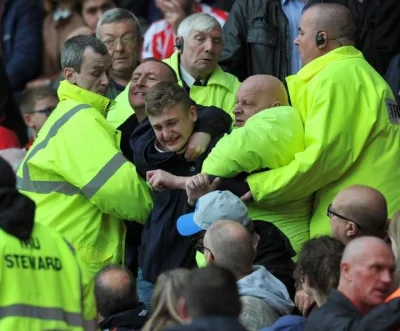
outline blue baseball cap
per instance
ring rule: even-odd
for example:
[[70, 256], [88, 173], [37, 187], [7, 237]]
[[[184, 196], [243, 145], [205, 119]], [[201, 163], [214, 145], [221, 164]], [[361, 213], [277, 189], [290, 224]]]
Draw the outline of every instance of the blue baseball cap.
[[214, 191], [205, 195], [198, 199], [193, 213], [185, 214], [178, 218], [177, 223], [178, 232], [183, 236], [190, 236], [207, 229], [214, 223], [219, 220], [227, 220], [239, 223], [246, 227], [250, 222], [246, 205], [235, 195], [229, 191]]

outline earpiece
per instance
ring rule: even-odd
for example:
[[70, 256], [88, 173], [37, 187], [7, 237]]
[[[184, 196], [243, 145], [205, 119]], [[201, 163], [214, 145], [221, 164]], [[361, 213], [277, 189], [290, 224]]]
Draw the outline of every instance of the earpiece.
[[182, 37], [178, 37], [176, 40], [176, 42], [175, 46], [179, 53], [182, 53], [183, 52], [184, 42], [183, 38]]
[[316, 40], [315, 40], [317, 48], [320, 48], [320, 46], [324, 45], [326, 40], [325, 41], [325, 37], [320, 33], [323, 31], [318, 31], [316, 35]]

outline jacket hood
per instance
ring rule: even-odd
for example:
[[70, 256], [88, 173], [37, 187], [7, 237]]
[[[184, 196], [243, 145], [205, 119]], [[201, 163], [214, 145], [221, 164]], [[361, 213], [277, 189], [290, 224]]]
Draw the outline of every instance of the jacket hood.
[[139, 303], [137, 307], [133, 309], [114, 314], [110, 316], [104, 320], [99, 324], [100, 329], [113, 329], [116, 327], [126, 327], [136, 329], [141, 329], [146, 322], [148, 317], [148, 313], [143, 303]]
[[284, 284], [269, 272], [262, 266], [254, 266], [251, 274], [239, 280], [237, 283], [240, 296], [250, 296], [259, 298], [266, 302], [277, 314], [282, 315], [290, 314], [295, 305], [292, 301]]
[[60, 85], [57, 91], [58, 95], [60, 101], [67, 99], [71, 99], [84, 104], [88, 104], [99, 111], [104, 115], [105, 115], [109, 108], [113, 103], [111, 100], [103, 96], [90, 91], [84, 89], [78, 86], [71, 84], [66, 80], [60, 81]]
[[1, 173], [0, 182], [0, 228], [9, 234], [21, 240], [28, 240], [33, 230], [34, 223], [35, 209], [36, 207], [34, 202], [26, 196], [20, 193], [15, 187], [16, 183], [15, 176], [10, 165], [5, 160], [0, 157], [0, 175]]

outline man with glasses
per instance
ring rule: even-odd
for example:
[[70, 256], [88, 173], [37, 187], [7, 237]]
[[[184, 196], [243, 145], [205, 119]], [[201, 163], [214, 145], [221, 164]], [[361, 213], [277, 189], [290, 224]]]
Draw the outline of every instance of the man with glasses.
[[28, 150], [38, 134], [39, 131], [45, 123], [53, 110], [57, 105], [59, 101], [56, 91], [50, 87], [46, 86], [38, 87], [28, 90], [23, 93], [20, 105], [21, 113], [25, 123], [32, 131], [32, 136], [26, 147]]
[[106, 12], [101, 16], [96, 28], [96, 37], [102, 41], [106, 46], [112, 58], [112, 69], [110, 75], [110, 83], [109, 90], [107, 95], [110, 99], [114, 99], [123, 91], [130, 81], [133, 72], [140, 62], [140, 54], [142, 46], [142, 40], [140, 23], [137, 17], [128, 10], [119, 8], [115, 8]]
[[211, 225], [220, 220], [227, 220], [238, 223], [246, 227], [252, 238], [253, 246], [255, 253], [254, 263], [263, 265], [276, 277], [283, 282], [289, 293], [293, 293], [293, 281], [292, 276], [294, 269], [294, 264], [292, 259], [294, 252], [287, 237], [273, 224], [263, 220], [264, 227], [261, 233], [269, 245], [263, 245], [261, 252], [257, 248], [260, 237], [257, 231], [257, 225], [249, 219], [248, 211], [246, 205], [234, 194], [229, 191], [214, 191], [201, 196], [198, 192], [202, 191], [201, 184], [208, 181], [208, 174], [198, 174], [187, 180], [186, 185], [186, 190], [189, 204], [195, 205], [194, 212], [181, 216], [177, 222], [177, 230], [183, 236], [190, 236], [190, 241], [197, 251], [196, 259], [198, 266], [204, 266], [206, 262], [204, 258], [204, 250], [203, 239], [206, 232]]
[[362, 236], [372, 236], [384, 239], [387, 234], [386, 230], [387, 226], [387, 217], [388, 217], [386, 200], [382, 193], [377, 190], [367, 186], [355, 185], [342, 190], [334, 199], [327, 209], [327, 215], [330, 220], [330, 224], [332, 231], [334, 237], [346, 245], [353, 239]]

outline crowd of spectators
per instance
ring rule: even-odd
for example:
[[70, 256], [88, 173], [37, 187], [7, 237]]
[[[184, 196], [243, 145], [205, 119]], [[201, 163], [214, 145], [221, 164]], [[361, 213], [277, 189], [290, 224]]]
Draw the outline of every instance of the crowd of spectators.
[[137, 330], [150, 331], [207, 330], [246, 331], [271, 330], [400, 330], [400, 152], [400, 6], [397, 0], [153, 0], [0, 0], [0, 241], [0, 328], [6, 330]]

